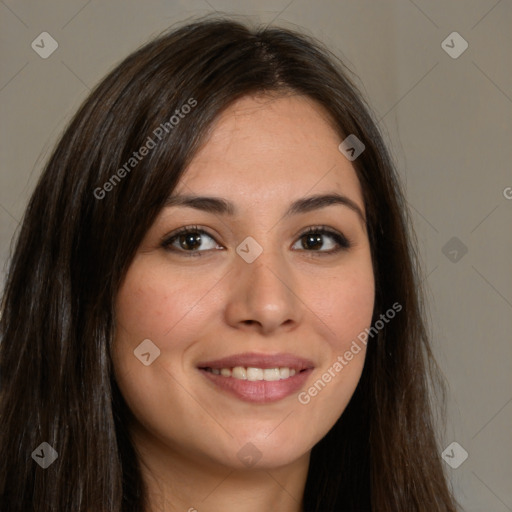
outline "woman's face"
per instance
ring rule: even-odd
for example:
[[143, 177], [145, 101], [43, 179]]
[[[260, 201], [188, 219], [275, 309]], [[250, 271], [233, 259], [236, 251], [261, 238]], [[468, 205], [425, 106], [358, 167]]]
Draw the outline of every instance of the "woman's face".
[[[142, 241], [117, 297], [117, 331], [114, 347], [114, 368], [119, 387], [137, 422], [131, 427], [141, 449], [195, 461], [231, 467], [279, 467], [308, 456], [312, 447], [326, 434], [342, 414], [357, 385], [364, 364], [365, 346], [355, 339], [371, 322], [374, 303], [374, 279], [368, 238], [365, 228], [363, 198], [355, 170], [338, 148], [341, 139], [330, 126], [320, 106], [302, 95], [277, 99], [246, 97], [236, 102], [219, 117], [207, 142], [199, 151], [172, 195], [216, 198], [230, 204], [229, 210], [207, 200], [187, 205], [175, 203], [162, 210]], [[305, 201], [309, 197], [336, 194], [347, 199], [339, 201]], [[172, 237], [179, 229], [192, 225], [188, 234]]]

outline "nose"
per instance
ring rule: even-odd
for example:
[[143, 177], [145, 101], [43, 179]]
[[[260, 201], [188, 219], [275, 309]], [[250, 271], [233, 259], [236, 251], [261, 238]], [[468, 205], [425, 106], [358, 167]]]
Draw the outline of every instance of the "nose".
[[249, 330], [254, 330], [266, 335], [279, 330], [291, 331], [300, 323], [304, 313], [304, 304], [299, 295], [297, 279], [293, 277], [293, 273], [282, 257], [269, 250], [264, 250], [256, 260], [249, 264], [237, 255], [236, 268], [231, 274], [230, 291], [227, 306], [225, 311], [227, 323], [238, 329]]

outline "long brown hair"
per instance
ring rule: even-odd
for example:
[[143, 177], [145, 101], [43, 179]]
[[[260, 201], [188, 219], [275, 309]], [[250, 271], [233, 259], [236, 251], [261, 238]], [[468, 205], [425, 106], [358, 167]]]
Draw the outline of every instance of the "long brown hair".
[[[1, 308], [0, 397], [0, 509], [7, 511], [143, 511], [148, 498], [127, 425], [130, 414], [113, 377], [110, 350], [115, 328], [115, 296], [142, 238], [174, 189], [218, 114], [239, 97], [254, 93], [290, 93], [307, 95], [327, 110], [341, 139], [353, 133], [365, 144], [365, 150], [353, 163], [363, 190], [376, 284], [374, 322], [396, 301], [404, 310], [369, 341], [363, 374], [349, 405], [331, 431], [313, 448], [304, 497], [305, 511], [447, 512], [456, 510], [439, 457], [430, 388], [443, 390], [431, 351], [425, 323], [418, 261], [406, 206], [393, 165], [371, 114], [344, 65], [318, 42], [293, 31], [277, 28], [250, 28], [232, 20], [214, 18], [192, 22], [155, 39], [125, 59], [97, 86], [73, 118], [49, 160], [28, 205], [12, 257]], [[43, 441], [57, 450], [58, 458], [44, 470], [30, 456]], [[131, 161], [138, 149], [149, 144], [148, 136], [155, 144], [144, 158]], [[195, 103], [176, 123], [170, 118]]]

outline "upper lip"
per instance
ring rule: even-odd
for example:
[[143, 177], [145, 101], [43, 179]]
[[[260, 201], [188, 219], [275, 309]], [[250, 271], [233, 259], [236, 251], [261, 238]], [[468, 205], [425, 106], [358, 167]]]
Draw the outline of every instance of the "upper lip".
[[310, 360], [288, 353], [269, 354], [253, 353], [240, 353], [214, 360], [210, 360], [201, 362], [196, 366], [199, 368], [216, 368], [220, 369], [224, 368], [245, 367], [252, 367], [266, 369], [280, 367], [286, 367], [295, 369], [298, 371], [306, 369], [314, 368], [314, 364]]

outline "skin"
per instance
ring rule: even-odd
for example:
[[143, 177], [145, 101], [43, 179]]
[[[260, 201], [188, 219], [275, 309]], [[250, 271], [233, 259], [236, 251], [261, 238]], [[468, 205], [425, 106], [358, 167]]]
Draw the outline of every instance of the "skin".
[[[120, 389], [136, 419], [131, 429], [151, 498], [150, 511], [300, 511], [312, 447], [326, 434], [342, 414], [360, 379], [365, 358], [365, 347], [345, 366], [307, 405], [299, 402], [296, 393], [274, 403], [256, 404], [243, 401], [214, 386], [196, 367], [199, 362], [244, 352], [270, 353], [288, 352], [313, 360], [315, 367], [303, 389], [308, 389], [348, 350], [358, 334], [371, 324], [375, 293], [369, 241], [363, 220], [347, 206], [336, 204], [304, 214], [282, 217], [292, 200], [312, 195], [337, 192], [350, 198], [365, 213], [360, 184], [352, 165], [337, 148], [341, 141], [321, 106], [304, 96], [292, 95], [285, 97], [244, 97], [233, 104], [218, 118], [207, 141], [198, 152], [173, 194], [190, 194], [221, 197], [234, 203], [239, 213], [232, 217], [179, 206], [164, 208], [146, 234], [124, 280], [116, 301], [117, 325], [113, 355], [115, 373]], [[187, 257], [179, 241], [174, 240], [175, 253], [162, 247], [162, 240], [174, 231], [193, 224], [208, 232], [192, 251], [201, 252], [201, 257]], [[318, 246], [309, 249], [302, 231], [321, 224], [344, 234], [353, 245], [334, 254], [325, 253], [338, 245], [328, 234]], [[160, 349], [160, 356], [146, 367], [132, 353], [143, 339], [150, 339]], [[264, 250], [253, 263], [248, 263], [234, 251], [247, 236], [253, 237]], [[262, 455], [256, 465], [248, 467], [236, 455], [248, 443], [254, 444]]]

